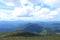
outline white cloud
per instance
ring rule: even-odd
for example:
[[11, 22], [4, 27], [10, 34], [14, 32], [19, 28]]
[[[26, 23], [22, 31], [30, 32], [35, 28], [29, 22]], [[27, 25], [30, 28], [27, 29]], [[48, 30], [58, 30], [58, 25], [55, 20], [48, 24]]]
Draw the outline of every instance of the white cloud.
[[30, 15], [32, 15], [38, 17], [41, 15], [45, 15], [49, 13], [51, 11], [47, 8], [41, 8], [43, 9], [33, 11]]
[[57, 8], [56, 11], [58, 11], [60, 14], [60, 8]]
[[49, 5], [51, 7], [60, 7], [60, 0], [42, 0], [44, 4]]
[[[30, 2], [27, 0], [20, 0], [21, 4], [21, 7], [15, 7], [15, 5], [13, 1], [11, 0], [13, 2], [6, 2], [8, 3], [4, 2], [7, 6], [14, 6], [15, 8], [15, 9], [10, 11], [9, 9], [9, 11], [5, 10], [0, 11], [0, 19], [7, 20], [36, 20], [49, 19], [53, 19], [55, 16], [56, 15], [60, 12], [60, 8], [58, 8], [52, 11], [48, 8], [43, 8], [40, 6], [36, 6], [38, 5], [34, 6], [34, 4]], [[60, 4], [57, 0], [42, 0], [43, 3], [44, 4], [49, 5], [51, 7], [58, 7]], [[17, 16], [22, 16], [27, 15], [28, 14], [32, 17], [19, 17]], [[32, 10], [31, 11], [29, 14], [28, 10]], [[27, 4], [27, 6], [24, 5]], [[55, 6], [55, 4], [56, 4], [56, 5]], [[58, 5], [57, 6], [57, 4], [58, 4]], [[35, 8], [34, 9], [34, 7], [35, 7]], [[27, 12], [28, 12], [28, 13], [27, 14]], [[8, 14], [9, 13], [11, 14]], [[41, 1], [41, 0], [40, 0], [40, 1]]]
[[28, 3], [28, 0], [20, 0], [21, 4], [23, 5]]
[[13, 17], [22, 16], [27, 15], [27, 11], [29, 10], [33, 10], [32, 6], [26, 6], [22, 7], [17, 7], [13, 10], [11, 14], [12, 14]]
[[32, 16], [39, 19], [51, 19], [55, 18], [55, 17], [58, 13], [58, 11], [56, 10], [51, 11], [50, 9], [46, 8], [41, 8], [40, 10], [36, 10], [31, 13], [30, 15], [34, 15]]
[[5, 5], [10, 6], [14, 6], [14, 3], [10, 2], [6, 2], [8, 3], [5, 3]]
[[12, 10], [8, 10], [0, 9], [0, 20], [6, 20], [10, 19], [11, 15], [12, 14], [10, 14]]
[[51, 11], [48, 15], [54, 16], [52, 15], [57, 15], [59, 13], [56, 11]]
[[41, 6], [35, 6], [35, 10], [37, 10], [41, 9]]
[[55, 1], [56, 0], [43, 0], [44, 4], [53, 4]]
[[20, 0], [2, 0], [1, 2], [5, 4], [7, 6], [11, 6], [18, 7], [22, 4], [20, 4]]
[[21, 16], [26, 14], [26, 10], [22, 8], [15, 8], [15, 10], [13, 10], [11, 14], [12, 14], [13, 17], [17, 17], [19, 14]]

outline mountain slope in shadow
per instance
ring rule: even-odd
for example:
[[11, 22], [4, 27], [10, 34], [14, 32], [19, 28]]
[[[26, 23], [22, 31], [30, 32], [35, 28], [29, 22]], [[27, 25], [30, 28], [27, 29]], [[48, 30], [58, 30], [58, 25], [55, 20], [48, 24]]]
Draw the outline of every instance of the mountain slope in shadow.
[[43, 26], [40, 25], [36, 23], [28, 23], [24, 25], [23, 24], [23, 29], [22, 30], [29, 32], [33, 32], [31, 33], [35, 32], [33, 33], [39, 33], [43, 30]]
[[29, 32], [21, 30], [17, 30], [17, 31], [5, 33], [1, 33], [0, 36], [0, 37], [4, 37], [15, 36], [24, 36], [29, 37], [33, 36], [37, 36], [39, 35], [31, 32]]

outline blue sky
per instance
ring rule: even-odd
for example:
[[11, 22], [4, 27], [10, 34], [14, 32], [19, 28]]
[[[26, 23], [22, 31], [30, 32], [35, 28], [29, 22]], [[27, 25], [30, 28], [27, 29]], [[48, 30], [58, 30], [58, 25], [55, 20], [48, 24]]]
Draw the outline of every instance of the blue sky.
[[21, 20], [32, 21], [36, 21], [41, 20], [39, 21], [43, 20], [47, 20], [45, 21], [50, 20], [60, 20], [60, 0], [0, 0], [0, 22], [1, 20], [6, 21], [17, 20]]

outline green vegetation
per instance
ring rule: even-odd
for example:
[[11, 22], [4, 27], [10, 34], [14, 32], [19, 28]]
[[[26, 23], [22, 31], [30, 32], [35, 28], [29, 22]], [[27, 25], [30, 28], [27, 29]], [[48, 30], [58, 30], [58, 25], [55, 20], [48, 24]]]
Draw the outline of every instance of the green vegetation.
[[48, 31], [43, 29], [41, 33], [40, 31], [40, 35], [42, 35], [46, 36], [48, 33]]
[[16, 36], [12, 37], [4, 37], [0, 38], [0, 40], [60, 40], [60, 37], [58, 36], [42, 36], [36, 37], [38, 36], [26, 37], [19, 36]]
[[30, 36], [38, 36], [38, 35], [33, 33], [20, 30], [17, 31], [5, 33], [1, 33], [0, 36], [1, 37], [8, 37], [11, 36], [9, 37], [14, 36], [27, 36], [25, 37]]
[[[60, 33], [56, 33], [55, 35], [52, 34], [51, 35], [49, 34], [50, 32], [47, 31], [47, 30], [43, 29], [39, 34], [39, 35], [38, 34], [32, 33], [31, 32], [27, 32], [22, 30], [18, 30], [13, 32], [8, 32], [8, 33], [0, 33], [0, 40], [60, 40]], [[52, 35], [53, 35], [53, 36]]]

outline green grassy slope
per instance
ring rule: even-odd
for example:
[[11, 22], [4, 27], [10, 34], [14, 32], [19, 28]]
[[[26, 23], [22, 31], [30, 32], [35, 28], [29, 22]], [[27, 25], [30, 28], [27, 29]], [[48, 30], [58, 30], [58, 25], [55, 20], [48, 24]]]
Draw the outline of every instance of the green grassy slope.
[[17, 31], [5, 33], [0, 33], [0, 37], [4, 37], [13, 36], [38, 36], [38, 35], [33, 33], [20, 30], [17, 30]]
[[[0, 37], [7, 37], [11, 36], [9, 37], [16, 36], [26, 36], [30, 37], [35, 36], [60, 36], [60, 33], [53, 33], [49, 32], [46, 30], [44, 30], [38, 34], [25, 31], [21, 30], [16, 30], [16, 31], [4, 33], [0, 33]], [[50, 33], [51, 33], [51, 34], [50, 35]]]
[[[60, 40], [60, 35], [59, 37], [60, 34], [58, 32], [58, 35], [50, 36], [46, 36], [47, 32], [46, 30], [43, 30], [40, 34], [39, 36], [36, 34], [28, 32], [22, 30], [18, 30], [16, 31], [5, 33], [0, 33], [0, 40]], [[43, 35], [45, 36], [40, 36]]]

